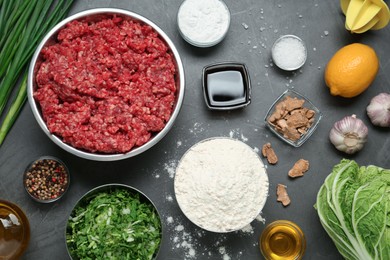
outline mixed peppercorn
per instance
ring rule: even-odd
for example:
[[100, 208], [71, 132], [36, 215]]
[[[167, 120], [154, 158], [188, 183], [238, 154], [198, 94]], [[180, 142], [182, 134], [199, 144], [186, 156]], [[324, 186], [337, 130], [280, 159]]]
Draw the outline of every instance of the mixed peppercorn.
[[67, 170], [64, 165], [60, 162], [54, 159], [44, 158], [46, 159], [39, 159], [33, 163], [27, 171], [25, 175], [24, 183], [28, 192], [35, 198], [39, 200], [53, 200], [58, 198], [65, 192], [68, 185], [68, 174]]

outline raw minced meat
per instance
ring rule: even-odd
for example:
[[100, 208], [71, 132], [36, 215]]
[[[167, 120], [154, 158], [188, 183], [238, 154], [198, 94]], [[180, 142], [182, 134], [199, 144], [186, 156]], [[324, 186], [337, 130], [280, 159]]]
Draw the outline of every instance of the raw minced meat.
[[61, 137], [63, 141], [77, 148], [92, 152], [109, 153], [122, 153], [130, 151], [133, 147], [140, 146], [149, 141], [154, 133], [161, 131], [172, 114], [176, 93], [175, 77], [176, 71], [173, 57], [167, 45], [158, 35], [152, 27], [133, 20], [127, 20], [113, 15], [97, 22], [77, 21], [70, 22], [58, 33], [57, 42], [53, 45], [43, 48], [42, 53], [43, 60], [36, 77], [37, 87], [33, 97], [39, 102], [43, 117], [50, 132]]

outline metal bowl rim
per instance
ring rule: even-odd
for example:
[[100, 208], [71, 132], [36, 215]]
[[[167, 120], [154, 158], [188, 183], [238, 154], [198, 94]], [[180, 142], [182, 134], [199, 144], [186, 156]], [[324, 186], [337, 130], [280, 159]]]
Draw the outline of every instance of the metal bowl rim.
[[162, 244], [163, 240], [163, 225], [161, 216], [158, 209], [154, 203], [145, 193], [138, 189], [132, 186], [124, 184], [118, 183], [107, 183], [109, 184], [104, 184], [93, 188], [83, 194], [76, 202], [73, 206], [70, 213], [68, 215], [65, 228], [65, 240], [66, 248], [68, 255], [71, 259], [73, 259], [69, 251], [68, 244], [66, 241], [67, 227], [69, 219], [73, 212], [76, 207], [82, 203], [85, 198], [90, 195], [96, 193], [98, 193], [105, 190], [112, 189], [120, 188], [132, 191], [139, 194], [147, 200], [154, 208], [156, 212], [160, 222], [161, 230], [160, 243], [159, 248], [156, 253], [155, 260], [158, 256], [161, 249]]
[[[55, 143], [64, 150], [82, 158], [99, 161], [114, 161], [129, 158], [137, 155], [147, 150], [159, 142], [169, 131], [172, 127], [181, 109], [184, 97], [185, 87], [185, 79], [183, 63], [175, 46], [166, 33], [162, 29], [149, 19], [136, 13], [122, 9], [116, 8], [94, 8], [77, 13], [70, 16], [63, 20], [55, 26], [47, 33], [38, 46], [31, 60], [28, 73], [28, 83], [27, 92], [28, 100], [34, 116], [39, 125], [46, 135]], [[128, 153], [108, 154], [103, 154], [93, 153], [77, 149], [70, 145], [65, 143], [57, 136], [50, 133], [41, 115], [36, 102], [33, 97], [34, 87], [34, 68], [42, 49], [53, 36], [68, 23], [71, 21], [79, 19], [92, 15], [101, 15], [104, 14], [119, 14], [139, 21], [152, 27], [166, 43], [173, 55], [177, 71], [178, 79], [176, 83], [177, 87], [176, 102], [171, 115], [164, 128], [151, 138], [148, 142], [141, 146], [133, 148]]]

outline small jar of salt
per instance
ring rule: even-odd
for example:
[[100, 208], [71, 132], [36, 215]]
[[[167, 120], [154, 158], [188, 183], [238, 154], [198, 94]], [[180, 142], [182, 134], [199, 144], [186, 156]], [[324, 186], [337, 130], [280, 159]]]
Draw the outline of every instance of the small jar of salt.
[[228, 8], [222, 0], [185, 0], [180, 6], [177, 17], [177, 21], [180, 34], [188, 43], [198, 47], [210, 47], [215, 45], [222, 41], [226, 35], [230, 25], [230, 13]]
[[277, 39], [274, 44], [272, 48], [272, 59], [275, 64], [280, 68], [287, 71], [290, 71], [298, 69], [303, 66], [306, 61], [307, 55], [307, 51], [304, 42], [298, 37], [294, 35], [285, 35]]

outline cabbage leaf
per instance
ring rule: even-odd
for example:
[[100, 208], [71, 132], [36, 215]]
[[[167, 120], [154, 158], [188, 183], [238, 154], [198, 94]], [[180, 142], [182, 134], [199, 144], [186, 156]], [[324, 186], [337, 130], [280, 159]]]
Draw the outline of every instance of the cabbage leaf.
[[390, 259], [390, 170], [375, 166], [360, 166], [353, 160], [342, 159], [339, 164], [335, 165], [332, 172], [327, 176], [317, 195], [317, 200], [315, 205], [321, 224], [333, 241], [341, 255], [346, 259], [354, 259], [367, 260], [371, 259], [386, 260]]

